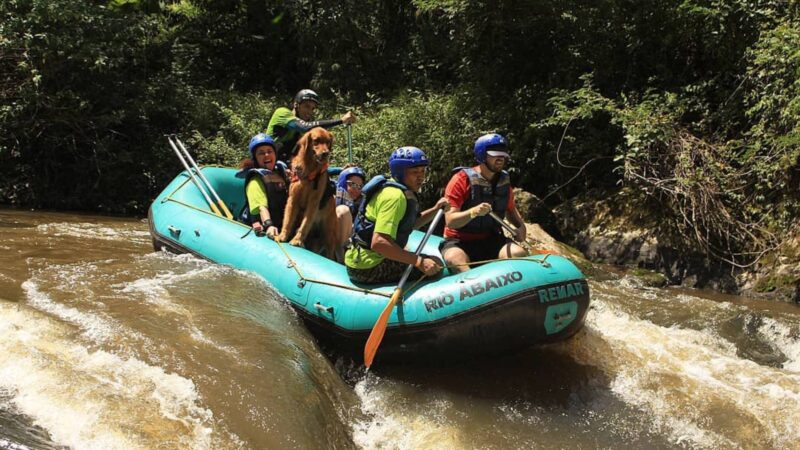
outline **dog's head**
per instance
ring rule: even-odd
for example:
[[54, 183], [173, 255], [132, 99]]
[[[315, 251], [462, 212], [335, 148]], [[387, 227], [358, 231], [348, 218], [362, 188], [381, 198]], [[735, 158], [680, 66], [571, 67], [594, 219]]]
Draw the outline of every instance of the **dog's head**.
[[297, 144], [297, 150], [296, 155], [292, 160], [292, 166], [298, 177], [303, 178], [318, 171], [330, 161], [333, 139], [332, 134], [319, 126], [310, 130], [301, 137]]

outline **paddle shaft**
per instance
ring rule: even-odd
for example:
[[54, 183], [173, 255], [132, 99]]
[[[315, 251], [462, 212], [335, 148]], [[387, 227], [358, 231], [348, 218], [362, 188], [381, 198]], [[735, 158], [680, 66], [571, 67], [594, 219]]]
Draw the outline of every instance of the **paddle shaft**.
[[[427, 242], [433, 231], [436, 226], [444, 214], [444, 209], [439, 209], [431, 222], [427, 231], [415, 252], [415, 256], [419, 256], [423, 248]], [[410, 264], [406, 269], [398, 285], [397, 289], [401, 289], [407, 280], [411, 273], [415, 265]]]
[[516, 232], [517, 230], [513, 228], [501, 218], [493, 211], [488, 214], [495, 220], [503, 227], [512, 234], [514, 240], [524, 248], [530, 253], [532, 253], [532, 250], [526, 242], [521, 242], [516, 239]]
[[197, 164], [188, 151], [180, 139], [179, 140], [177, 136], [173, 138], [183, 152], [185, 156], [189, 161], [194, 168], [196, 172], [207, 187], [228, 219], [233, 219], [232, 215], [225, 204], [221, 199], [208, 180], [205, 176], [201, 171]]
[[348, 124], [346, 128], [347, 137], [348, 159], [348, 163], [352, 163], [353, 158], [352, 153], [352, 125]]
[[189, 176], [195, 185], [201, 193], [214, 213], [221, 216], [222, 214], [214, 203], [208, 195], [202, 185], [194, 175], [192, 171], [184, 158], [171, 138], [168, 137], [168, 141], [171, 146], [181, 162]]
[[495, 212], [492, 211], [488, 214], [508, 231], [513, 234], [515, 234], [517, 230], [513, 228], [495, 213]]
[[[412, 272], [414, 265], [410, 264], [406, 269], [393, 293], [389, 302], [376, 321], [365, 345], [364, 355], [365, 367], [370, 368], [386, 330], [389, 318], [394, 307], [401, 295], [403, 286]], [[439, 209], [429, 226], [427, 231], [420, 243], [415, 252], [415, 256], [418, 257], [444, 213], [444, 209]]]

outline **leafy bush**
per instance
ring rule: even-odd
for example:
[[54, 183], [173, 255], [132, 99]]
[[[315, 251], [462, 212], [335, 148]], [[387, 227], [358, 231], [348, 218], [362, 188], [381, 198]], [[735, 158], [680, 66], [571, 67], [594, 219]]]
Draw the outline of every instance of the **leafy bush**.
[[[150, 200], [181, 167], [164, 140], [166, 133], [179, 133], [203, 163], [234, 165], [244, 156], [248, 138], [265, 128], [272, 111], [300, 88], [312, 86], [321, 93], [325, 105], [318, 117], [333, 117], [352, 107], [361, 118], [353, 130], [354, 158], [372, 174], [387, 171], [386, 158], [397, 145], [417, 145], [433, 159], [425, 198], [437, 196], [455, 166], [472, 163], [471, 146], [477, 135], [497, 130], [511, 139], [514, 184], [539, 195], [550, 207], [589, 190], [607, 196], [624, 183], [642, 192], [641, 209], [660, 201], [658, 213], [719, 257], [741, 264], [743, 255], [756, 255], [773, 245], [775, 234], [797, 222], [800, 200], [800, 96], [800, 32], [796, 3], [779, 0], [668, 0], [646, 6], [621, 0], [520, 2], [516, 1], [410, 0], [330, 3], [317, 0], [282, 1], [156, 0], [6, 0], [0, 4], [0, 201], [22, 205], [143, 214]], [[337, 127], [335, 163], [346, 163], [345, 128]]]
[[[473, 118], [463, 106], [463, 99], [457, 94], [434, 94], [406, 93], [389, 102], [371, 105], [359, 111], [359, 120], [352, 129], [354, 162], [362, 166], [370, 176], [388, 172], [388, 158], [392, 151], [398, 147], [411, 145], [423, 149], [431, 160], [428, 180], [422, 192], [426, 198], [439, 195], [450, 177], [451, 170], [455, 167], [473, 164], [472, 144], [478, 136], [492, 130], [489, 124]], [[338, 164], [346, 164], [346, 135], [342, 128], [335, 130], [337, 146], [334, 162]]]

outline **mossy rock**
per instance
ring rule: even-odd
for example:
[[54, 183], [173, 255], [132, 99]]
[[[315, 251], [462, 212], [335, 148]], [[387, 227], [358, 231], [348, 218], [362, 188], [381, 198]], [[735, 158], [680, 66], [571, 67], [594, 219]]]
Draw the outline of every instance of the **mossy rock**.
[[754, 291], [761, 293], [766, 293], [773, 292], [780, 289], [793, 289], [800, 283], [800, 279], [798, 276], [791, 274], [781, 274], [779, 275], [772, 275], [761, 278], [757, 281], [754, 287]]
[[641, 268], [636, 268], [631, 270], [630, 274], [634, 276], [640, 280], [645, 286], [650, 287], [665, 287], [668, 283], [668, 279], [664, 274]]

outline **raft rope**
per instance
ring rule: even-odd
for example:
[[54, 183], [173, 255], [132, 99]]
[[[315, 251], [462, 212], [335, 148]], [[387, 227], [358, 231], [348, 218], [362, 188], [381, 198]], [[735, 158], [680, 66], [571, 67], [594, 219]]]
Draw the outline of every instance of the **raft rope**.
[[[305, 277], [298, 267], [298, 265], [286, 251], [282, 243], [276, 242], [283, 253], [289, 262], [289, 267], [293, 268], [302, 282], [316, 283], [320, 284], [364, 293], [377, 295], [389, 298], [391, 297], [391, 293], [384, 292], [350, 286], [327, 281], [314, 279]], [[537, 263], [549, 268], [550, 264], [545, 261], [551, 255], [547, 254], [542, 259], [538, 259], [527, 257], [517, 257], [501, 259], [495, 259], [476, 261], [458, 265], [445, 265], [446, 268], [452, 268], [465, 265], [469, 266], [483, 264], [498, 261], [506, 261], [517, 260]], [[412, 285], [404, 290], [407, 292], [413, 290], [418, 284], [424, 280], [427, 276], [423, 274], [420, 278], [415, 281]]]
[[526, 257], [499, 258], [493, 259], [474, 261], [462, 264], [454, 265], [446, 265], [443, 267], [449, 268], [453, 268], [461, 266], [469, 266], [485, 264], [490, 262], [505, 261], [517, 260], [522, 261], [532, 262], [540, 264], [545, 267], [550, 267], [550, 264], [546, 261], [550, 254], [546, 254], [542, 259], [531, 258], [530, 256]]
[[[392, 292], [385, 292], [362, 288], [306, 277], [300, 270], [298, 265], [286, 251], [282, 243], [276, 241], [276, 243], [289, 262], [289, 267], [293, 268], [299, 278], [298, 283], [314, 283], [359, 292], [366, 294], [371, 294], [388, 298], [392, 296]], [[218, 216], [207, 210], [199, 208], [179, 200], [173, 199], [171, 196], [192, 180], [188, 179], [161, 201], [163, 203], [169, 201], [174, 202], [191, 209], [213, 216], [218, 219], [227, 220], [249, 229], [242, 238], [246, 237], [254, 229], [238, 221], [222, 216]], [[545, 267], [551, 266], [546, 261], [550, 254], [547, 254], [541, 259], [526, 257], [501, 258], [477, 261], [456, 265], [445, 265], [444, 268], [453, 268], [459, 266], [470, 266], [484, 264], [497, 261], [504, 261], [517, 260], [538, 263]], [[412, 290], [427, 277], [423, 274], [420, 278], [415, 281], [412, 285], [405, 290], [407, 292]]]
[[300, 270], [297, 264], [288, 253], [284, 247], [283, 243], [277, 242], [276, 243], [283, 253], [289, 262], [289, 267], [294, 269], [300, 279], [298, 282], [307, 282], [330, 286], [363, 293], [366, 294], [372, 294], [389, 298], [391, 298], [392, 294], [391, 292], [384, 292], [350, 286], [327, 281], [310, 278], [306, 277]]

